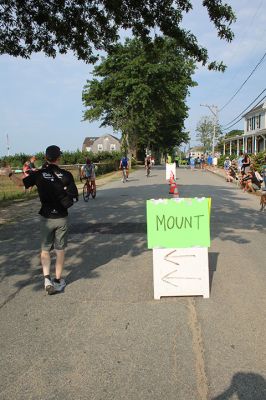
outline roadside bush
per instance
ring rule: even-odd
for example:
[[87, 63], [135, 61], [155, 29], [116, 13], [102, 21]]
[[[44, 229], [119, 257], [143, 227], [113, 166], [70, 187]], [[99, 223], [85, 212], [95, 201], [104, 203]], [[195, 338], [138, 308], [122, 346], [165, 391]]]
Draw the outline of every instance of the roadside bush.
[[[266, 152], [261, 152], [255, 155], [253, 154], [249, 155], [251, 160], [251, 164], [255, 164], [254, 165], [259, 172], [262, 173], [263, 165], [265, 165], [266, 164], [265, 160], [266, 154]], [[238, 155], [234, 154], [230, 156], [228, 155], [221, 155], [219, 159], [218, 160], [218, 165], [219, 167], [223, 167], [224, 166], [224, 162], [226, 157], [229, 157], [231, 161], [234, 159], [238, 159]]]
[[[135, 158], [133, 156], [131, 159], [131, 167], [134, 168], [137, 164], [137, 162]], [[118, 166], [119, 168], [119, 165]]]
[[224, 166], [224, 162], [227, 156], [228, 157], [229, 157], [231, 161], [238, 158], [236, 154], [234, 154], [230, 156], [227, 154], [225, 155], [221, 155], [217, 162], [218, 167], [222, 167]]
[[266, 161], [265, 156], [266, 158], [266, 152], [261, 152], [254, 155], [253, 154], [252, 161], [252, 162], [256, 168], [259, 172], [260, 173], [264, 172], [263, 171], [263, 166], [266, 165]]
[[13, 168], [16, 168], [21, 169], [23, 165], [30, 157], [29, 155], [22, 153], [18, 154], [17, 154], [10, 156], [5, 156], [1, 158], [1, 162], [5, 162]]
[[117, 163], [113, 161], [111, 162], [101, 163], [97, 163], [95, 173], [96, 171], [96, 176], [102, 175], [107, 173], [112, 172], [118, 169], [117, 167]]

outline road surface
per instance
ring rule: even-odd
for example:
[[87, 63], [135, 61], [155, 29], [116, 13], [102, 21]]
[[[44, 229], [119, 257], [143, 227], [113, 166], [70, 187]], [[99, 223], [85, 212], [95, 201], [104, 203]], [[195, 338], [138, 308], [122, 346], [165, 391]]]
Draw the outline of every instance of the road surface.
[[212, 197], [211, 230], [211, 246], [209, 253], [211, 294], [209, 300], [198, 297], [176, 297], [153, 300], [152, 251], [147, 249], [145, 200], [152, 198], [169, 198], [164, 167], [152, 168], [151, 176], [146, 178], [144, 168], [131, 173], [129, 182], [124, 184], [116, 177], [97, 191], [97, 198], [86, 203], [81, 199], [71, 210], [70, 240], [66, 260], [65, 275], [68, 284], [63, 295], [45, 296], [39, 259], [38, 200], [31, 201], [28, 205], [4, 210], [10, 221], [0, 226], [1, 302], [1, 359], [0, 400], [6, 400], [139, 400], [236, 400], [266, 400], [266, 345], [265, 236], [266, 213], [259, 212], [259, 198], [243, 192], [212, 173], [177, 169], [180, 197]]

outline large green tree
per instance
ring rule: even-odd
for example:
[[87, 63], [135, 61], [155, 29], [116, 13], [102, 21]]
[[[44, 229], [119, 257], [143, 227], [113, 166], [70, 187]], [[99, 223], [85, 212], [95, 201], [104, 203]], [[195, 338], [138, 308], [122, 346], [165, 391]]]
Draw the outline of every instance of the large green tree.
[[[196, 136], [199, 141], [202, 145], [204, 149], [204, 151], [211, 151], [212, 149], [213, 143], [213, 139], [215, 144], [216, 144], [219, 139], [221, 135], [221, 129], [219, 125], [215, 125], [214, 119], [213, 118], [208, 116], [205, 116], [201, 118], [201, 119], [198, 123], [196, 129], [197, 133]], [[214, 136], [214, 131], [215, 133], [215, 139]]]
[[[90, 63], [95, 61], [94, 49], [99, 50], [107, 50], [119, 39], [119, 29], [131, 29], [134, 35], [143, 39], [149, 40], [154, 33], [154, 28], [158, 28], [158, 32], [175, 39], [178, 46], [184, 49], [198, 61], [204, 64], [208, 64], [208, 55], [207, 50], [199, 45], [195, 36], [181, 26], [184, 13], [188, 13], [192, 8], [191, 0], [54, 0], [0, 0], [0, 54], [6, 54], [28, 58], [32, 53], [43, 51], [46, 55], [55, 57], [57, 51], [64, 54], [69, 50], [74, 51], [78, 58]], [[235, 19], [232, 8], [221, 0], [203, 0], [202, 4], [207, 10], [210, 19], [216, 28], [219, 38], [231, 41], [233, 36], [230, 26]], [[209, 69], [223, 69], [224, 67], [222, 63], [209, 62]]]
[[188, 114], [188, 108], [185, 102], [189, 88], [195, 85], [191, 77], [195, 68], [194, 64], [184, 52], [177, 47], [174, 40], [167, 38], [160, 38], [147, 45], [138, 39], [126, 40], [124, 45], [118, 44], [109, 54], [94, 70], [94, 79], [87, 81], [83, 93], [83, 102], [87, 108], [84, 114], [84, 120], [101, 120], [102, 126], [112, 126], [114, 130], [122, 132], [124, 141], [128, 141], [131, 146], [146, 146], [166, 151], [174, 146], [178, 146], [188, 139], [188, 134], [183, 131], [184, 121]]

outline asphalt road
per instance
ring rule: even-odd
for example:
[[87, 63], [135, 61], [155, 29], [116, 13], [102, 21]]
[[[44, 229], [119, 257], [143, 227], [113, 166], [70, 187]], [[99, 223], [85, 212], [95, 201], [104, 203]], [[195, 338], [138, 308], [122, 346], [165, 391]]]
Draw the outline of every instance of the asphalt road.
[[1, 327], [0, 396], [1, 400], [171, 400], [266, 400], [266, 342], [265, 239], [266, 213], [259, 212], [259, 197], [244, 193], [218, 176], [208, 172], [177, 169], [180, 197], [212, 197], [211, 230], [212, 243], [209, 252], [211, 294], [209, 300], [198, 297], [175, 297], [153, 300], [152, 251], [147, 249], [145, 200], [152, 198], [169, 198], [164, 167], [155, 167], [147, 180], [143, 169], [135, 171], [125, 185], [116, 178], [99, 189], [95, 200], [84, 203], [82, 199], [71, 209], [70, 240], [66, 260], [65, 275], [68, 284], [63, 295], [45, 296], [39, 258], [38, 201], [31, 201], [27, 207], [21, 206], [21, 212], [14, 212], [10, 207], [4, 211], [10, 220], [0, 226], [0, 258], [1, 272], [0, 321]]

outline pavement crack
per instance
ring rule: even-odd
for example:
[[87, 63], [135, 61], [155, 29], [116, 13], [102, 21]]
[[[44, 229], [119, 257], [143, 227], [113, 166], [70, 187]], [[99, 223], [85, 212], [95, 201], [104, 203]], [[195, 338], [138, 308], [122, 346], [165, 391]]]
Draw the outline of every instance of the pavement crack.
[[198, 396], [198, 400], [208, 400], [208, 385], [205, 367], [204, 356], [204, 349], [202, 337], [200, 324], [198, 320], [196, 310], [195, 303], [195, 299], [188, 299], [188, 322], [192, 335], [192, 344], [195, 358], [196, 376]]

